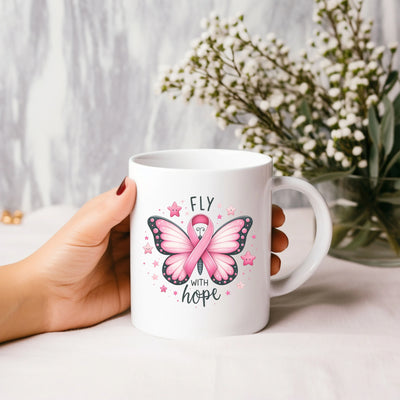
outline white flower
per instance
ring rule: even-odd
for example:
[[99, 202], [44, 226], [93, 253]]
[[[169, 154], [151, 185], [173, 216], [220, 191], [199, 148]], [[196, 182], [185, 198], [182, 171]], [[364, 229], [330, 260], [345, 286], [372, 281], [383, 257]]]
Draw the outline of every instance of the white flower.
[[334, 155], [334, 159], [339, 162], [343, 160], [345, 156], [343, 152], [338, 151], [338, 153], [337, 151]]
[[343, 127], [345, 128], [341, 129], [341, 137], [349, 137], [351, 134], [351, 130], [347, 127]]
[[[330, 60], [326, 58], [325, 58], [320, 62], [320, 66], [322, 69], [326, 69], [332, 65], [330, 64], [332, 64]], [[329, 73], [328, 71], [327, 69], [327, 73]]]
[[223, 44], [224, 48], [226, 49], [231, 47], [235, 44], [235, 40], [234, 37], [230, 36], [228, 36], [224, 39]]
[[204, 43], [197, 49], [197, 53], [198, 57], [202, 58], [206, 56], [209, 49], [209, 46], [205, 43]]
[[309, 124], [307, 125], [306, 125], [304, 129], [304, 133], [308, 134], [314, 131], [314, 129], [313, 125]]
[[256, 126], [258, 122], [258, 118], [253, 116], [253, 117], [250, 118], [248, 122], [248, 124], [251, 128], [252, 127]]
[[344, 158], [341, 163], [342, 167], [345, 168], [349, 168], [351, 164], [349, 160], [346, 158]]
[[269, 102], [265, 100], [264, 100], [260, 102], [259, 107], [261, 110], [265, 112], [266, 111], [269, 109]]
[[300, 154], [296, 154], [293, 159], [293, 164], [296, 169], [298, 169], [303, 165], [305, 160], [304, 156]]
[[340, 89], [338, 88], [330, 88], [328, 92], [329, 96], [332, 96], [330, 97], [335, 98], [339, 96], [340, 94]]
[[337, 73], [330, 75], [329, 78], [330, 82], [335, 83], [340, 81], [341, 75]]
[[341, 3], [341, 0], [328, 0], [327, 4], [326, 4], [328, 12], [329, 11], [331, 11], [338, 7]]
[[303, 149], [306, 151], [309, 151], [314, 149], [316, 145], [316, 141], [313, 139], [312, 139], [308, 141], [303, 145]]
[[361, 155], [363, 150], [361, 146], [355, 146], [352, 150], [352, 154], [355, 156], [357, 156]]
[[217, 121], [218, 127], [222, 130], [224, 130], [226, 127], [227, 125], [227, 121], [226, 123], [225, 119], [222, 118], [218, 118], [218, 123]]
[[299, 85], [299, 89], [300, 93], [304, 95], [307, 92], [308, 88], [308, 84], [304, 82]]
[[230, 105], [226, 110], [227, 114], [232, 115], [237, 111], [237, 107], [234, 105]]
[[383, 54], [385, 50], [385, 46], [378, 46], [380, 47], [376, 47], [373, 52], [372, 56], [378, 58]]
[[275, 93], [275, 94], [270, 97], [270, 104], [272, 108], [277, 108], [281, 105], [284, 100], [284, 97], [282, 93], [278, 92]]
[[346, 128], [349, 124], [347, 120], [343, 119], [339, 120], [339, 124], [338, 122], [340, 128]]
[[354, 131], [354, 137], [356, 141], [362, 141], [365, 137], [363, 133], [359, 130], [355, 130], [357, 131]]
[[350, 71], [353, 71], [364, 68], [365, 66], [365, 62], [363, 60], [360, 60], [356, 61], [350, 62], [348, 67]]
[[366, 103], [367, 107], [371, 107], [370, 106], [378, 103], [378, 97], [374, 94], [370, 96], [369, 96], [366, 101]]
[[241, 137], [243, 131], [242, 128], [236, 128], [234, 132], [234, 133], [237, 138]]
[[370, 71], [375, 71], [378, 67], [378, 63], [375, 61], [370, 61], [367, 66], [367, 70]]
[[357, 165], [358, 165], [359, 168], [365, 168], [369, 165], [368, 164], [366, 160], [362, 160], [360, 161], [359, 161]]
[[266, 39], [271, 42], [272, 42], [276, 40], [276, 37], [274, 33], [269, 33], [266, 35]]
[[300, 57], [305, 58], [307, 55], [307, 51], [304, 49], [300, 49], [299, 52]]
[[340, 139], [342, 136], [342, 131], [339, 129], [335, 130], [335, 129], [331, 131], [331, 137], [334, 139]]
[[200, 22], [200, 25], [202, 29], [207, 29], [209, 25], [209, 22], [207, 18], [202, 18]]
[[191, 92], [192, 89], [190, 85], [184, 85], [181, 90], [183, 96], [186, 97], [190, 96]]
[[346, 118], [347, 121], [349, 125], [355, 124], [357, 122], [357, 118], [355, 114], [351, 113], [349, 113]]
[[334, 102], [332, 105], [332, 107], [335, 111], [339, 111], [343, 106], [343, 102], [339, 101]]
[[294, 121], [292, 125], [295, 128], [304, 123], [305, 121], [306, 123], [306, 117], [303, 115], [299, 116], [294, 120]]
[[334, 116], [330, 117], [327, 121], [326, 119], [326, 123], [328, 126], [332, 126], [336, 124], [337, 122], [338, 121], [336, 116]]
[[372, 41], [371, 41], [366, 44], [366, 48], [369, 50], [371, 50], [375, 48], [375, 43]]
[[347, 39], [342, 41], [343, 47], [347, 49], [353, 49], [354, 45], [354, 41], [349, 39]]
[[256, 73], [258, 66], [257, 62], [253, 59], [249, 59], [246, 63], [242, 71], [243, 71], [244, 74], [254, 75]]
[[296, 170], [295, 172], [294, 170], [293, 176], [299, 178], [303, 177], [302, 176], [302, 174], [300, 170]]
[[329, 139], [327, 144], [326, 153], [328, 157], [333, 157], [335, 153], [334, 143], [333, 140]]
[[397, 50], [398, 44], [397, 42], [391, 42], [388, 44], [388, 48], [393, 52]]

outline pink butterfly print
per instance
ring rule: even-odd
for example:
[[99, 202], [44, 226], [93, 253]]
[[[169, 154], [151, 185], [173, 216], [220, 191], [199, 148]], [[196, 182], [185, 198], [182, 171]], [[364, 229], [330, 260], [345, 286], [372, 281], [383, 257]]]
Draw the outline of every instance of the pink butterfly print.
[[[187, 234], [176, 224], [160, 216], [151, 216], [147, 221], [153, 235], [156, 248], [162, 255], [168, 255], [164, 262], [162, 269], [163, 276], [171, 283], [179, 285], [187, 282], [196, 266], [201, 275], [204, 266], [213, 282], [220, 285], [228, 284], [236, 278], [238, 270], [236, 262], [232, 255], [239, 254], [244, 248], [247, 236], [253, 222], [251, 217], [243, 216], [235, 218], [220, 227], [215, 233], [212, 221], [206, 215], [198, 214], [188, 222]], [[201, 228], [197, 227], [195, 232], [196, 224], [202, 224]]]

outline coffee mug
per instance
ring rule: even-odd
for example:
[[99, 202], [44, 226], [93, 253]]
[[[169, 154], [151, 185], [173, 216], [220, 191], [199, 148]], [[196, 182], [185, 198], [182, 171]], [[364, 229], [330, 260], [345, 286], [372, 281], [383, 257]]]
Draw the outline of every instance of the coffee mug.
[[[250, 334], [261, 330], [267, 325], [269, 318], [270, 298], [286, 294], [297, 288], [311, 276], [329, 249], [332, 231], [329, 212], [325, 202], [317, 190], [304, 180], [290, 177], [273, 177], [273, 161], [268, 155], [238, 150], [194, 149], [161, 151], [135, 155], [129, 161], [129, 177], [135, 180], [137, 185], [136, 205], [131, 216], [131, 308], [132, 322], [138, 329], [157, 336], [172, 338], [183, 338]], [[271, 194], [282, 189], [291, 189], [304, 193], [313, 207], [316, 223], [316, 232], [313, 246], [305, 261], [286, 278], [279, 280], [270, 280]]]

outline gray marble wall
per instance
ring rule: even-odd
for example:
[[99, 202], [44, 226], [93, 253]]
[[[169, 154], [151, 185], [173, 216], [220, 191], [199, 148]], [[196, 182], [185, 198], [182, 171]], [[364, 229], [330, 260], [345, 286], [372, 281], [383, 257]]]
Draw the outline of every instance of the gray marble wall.
[[[64, 203], [79, 206], [90, 197], [118, 184], [127, 173], [127, 159], [134, 153], [158, 149], [194, 147], [236, 148], [238, 143], [231, 130], [219, 131], [208, 108], [193, 104], [188, 106], [179, 101], [172, 102], [168, 97], [156, 94], [154, 88], [160, 65], [173, 64], [183, 56], [191, 40], [201, 33], [199, 21], [213, 10], [227, 16], [244, 11], [250, 32], [262, 34], [274, 31], [296, 49], [304, 46], [314, 27], [311, 21], [313, 0], [101, 0], [0, 0], [0, 207], [19, 208], [27, 211], [51, 204]], [[376, 19], [374, 35], [377, 43], [400, 40], [400, 0], [367, 0], [365, 12]]]

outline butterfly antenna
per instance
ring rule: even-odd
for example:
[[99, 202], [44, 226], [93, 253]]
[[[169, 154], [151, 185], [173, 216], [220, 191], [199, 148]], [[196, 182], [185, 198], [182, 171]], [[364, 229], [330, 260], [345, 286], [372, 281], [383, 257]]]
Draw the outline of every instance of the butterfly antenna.
[[[200, 276], [202, 274], [204, 265], [202, 259], [200, 258], [197, 263], [197, 268]], [[196, 229], [199, 240], [202, 238], [202, 234], [205, 230], [205, 228], [203, 227], [196, 227]]]

